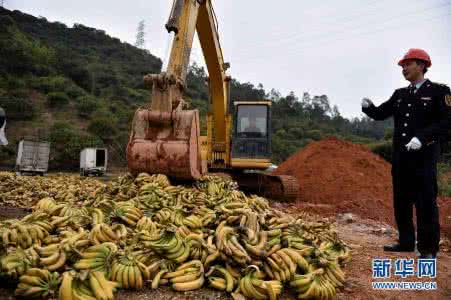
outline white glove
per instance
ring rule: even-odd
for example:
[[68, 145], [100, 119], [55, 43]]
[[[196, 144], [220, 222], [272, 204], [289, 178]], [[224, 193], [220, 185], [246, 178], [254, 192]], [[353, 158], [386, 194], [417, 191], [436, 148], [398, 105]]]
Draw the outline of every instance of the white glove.
[[371, 106], [372, 104], [373, 106], [373, 104], [371, 100], [367, 98], [363, 98], [361, 104], [362, 107], [367, 108]]
[[419, 150], [422, 146], [422, 144], [418, 138], [414, 137], [413, 137], [410, 142], [406, 145], [406, 147], [408, 151], [413, 150]]

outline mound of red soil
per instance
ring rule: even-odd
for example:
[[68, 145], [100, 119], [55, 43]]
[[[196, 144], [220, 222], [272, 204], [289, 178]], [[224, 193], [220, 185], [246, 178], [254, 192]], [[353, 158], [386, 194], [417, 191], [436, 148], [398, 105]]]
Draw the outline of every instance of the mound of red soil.
[[363, 217], [393, 223], [392, 200], [391, 165], [379, 156], [372, 153], [367, 147], [332, 138], [317, 142], [312, 142], [284, 162], [275, 170], [275, 174], [285, 174], [295, 176], [299, 181], [300, 186], [297, 204], [319, 204], [309, 206], [314, 210], [330, 211], [334, 213], [339, 212], [349, 212], [356, 213]]
[[[332, 215], [349, 212], [353, 213], [365, 218], [381, 221], [395, 226], [393, 211], [391, 165], [381, 157], [373, 153], [365, 145], [359, 145], [333, 138], [312, 142], [282, 163], [273, 173], [278, 174], [284, 174], [294, 176], [298, 179], [300, 187], [297, 201], [294, 205], [312, 212], [324, 215]], [[442, 234], [451, 239], [451, 200], [443, 197], [439, 201]]]

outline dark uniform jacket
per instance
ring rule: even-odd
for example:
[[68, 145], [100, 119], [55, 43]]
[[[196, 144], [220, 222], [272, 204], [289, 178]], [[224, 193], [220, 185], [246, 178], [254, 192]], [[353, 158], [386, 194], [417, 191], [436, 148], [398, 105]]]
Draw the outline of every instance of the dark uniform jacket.
[[[394, 117], [393, 150], [393, 165], [396, 166], [400, 163], [412, 164], [413, 163], [417, 166], [429, 166], [438, 160], [441, 147], [447, 139], [451, 116], [451, 95], [450, 88], [445, 85], [439, 84], [426, 80], [414, 94], [409, 87], [397, 89], [390, 98], [389, 100], [377, 107], [373, 105], [366, 108], [362, 107], [362, 111], [367, 114], [370, 118], [377, 120], [382, 120], [392, 116]], [[422, 144], [421, 149], [416, 151], [412, 150], [408, 152], [405, 146], [413, 137], [417, 137]]]

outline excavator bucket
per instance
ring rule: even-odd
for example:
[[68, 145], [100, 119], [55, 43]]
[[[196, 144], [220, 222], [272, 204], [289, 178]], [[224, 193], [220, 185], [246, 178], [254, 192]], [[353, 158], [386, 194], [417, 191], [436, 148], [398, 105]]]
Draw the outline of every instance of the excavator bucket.
[[171, 112], [152, 111], [147, 109], [138, 109], [135, 114], [133, 121], [129, 142], [127, 146], [127, 158], [129, 171], [135, 175], [144, 172], [152, 174], [164, 174], [170, 177], [183, 180], [190, 180], [197, 179], [203, 175], [206, 171], [202, 163], [198, 138], [200, 134], [199, 123], [199, 116], [197, 110], [175, 110]]

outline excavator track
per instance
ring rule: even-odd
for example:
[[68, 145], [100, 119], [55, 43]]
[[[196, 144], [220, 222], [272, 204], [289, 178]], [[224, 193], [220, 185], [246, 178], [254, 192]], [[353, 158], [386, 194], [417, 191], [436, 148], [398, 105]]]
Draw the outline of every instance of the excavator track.
[[291, 202], [296, 200], [298, 194], [299, 186], [298, 182], [296, 178], [288, 175], [275, 175], [253, 172], [251, 173], [247, 173], [233, 174], [232, 176], [234, 180], [238, 182], [240, 189], [271, 199], [287, 202]]

